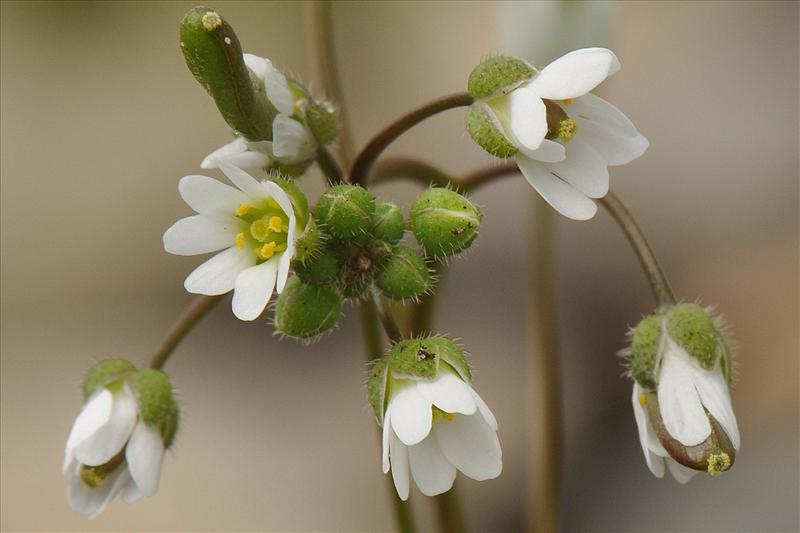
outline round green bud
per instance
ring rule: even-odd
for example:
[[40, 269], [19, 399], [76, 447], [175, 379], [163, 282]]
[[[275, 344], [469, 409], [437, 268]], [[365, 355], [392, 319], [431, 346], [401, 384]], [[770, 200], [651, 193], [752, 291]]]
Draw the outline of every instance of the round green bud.
[[294, 257], [295, 261], [303, 263], [312, 259], [319, 254], [323, 247], [327, 237], [317, 225], [314, 218], [309, 218], [305, 230], [302, 234], [295, 242], [295, 252]]
[[365, 189], [359, 186], [343, 184], [330, 187], [322, 196], [316, 206], [316, 218], [319, 223], [324, 225], [333, 237], [341, 239], [349, 239], [366, 234], [370, 230], [375, 209], [375, 201], [372, 195]]
[[628, 363], [630, 375], [641, 385], [648, 389], [655, 389], [656, 385], [654, 374], [654, 367], [661, 341], [663, 317], [657, 313], [643, 318], [632, 331], [631, 338], [631, 344], [628, 355]]
[[297, 185], [294, 181], [284, 178], [279, 175], [272, 175], [268, 178], [277, 184], [286, 193], [290, 200], [293, 208], [296, 219], [296, 226], [298, 231], [305, 229], [309, 219], [309, 210], [307, 197]]
[[316, 285], [305, 283], [297, 276], [292, 276], [287, 282], [282, 292], [277, 299], [275, 314], [275, 329], [285, 335], [300, 339], [308, 339], [318, 336], [333, 327], [338, 321], [341, 311], [342, 299], [334, 287], [329, 285]]
[[169, 378], [163, 371], [154, 369], [147, 369], [133, 375], [129, 381], [138, 401], [140, 416], [147, 426], [160, 426], [166, 418], [171, 417], [176, 409], [171, 383]]
[[499, 158], [508, 158], [517, 154], [519, 150], [501, 131], [483, 104], [476, 102], [470, 106], [465, 118], [466, 129], [473, 140], [481, 147], [490, 154]]
[[404, 378], [433, 379], [437, 375], [439, 368], [439, 353], [430, 346], [426, 339], [405, 339], [394, 344], [389, 355], [389, 369], [393, 377]]
[[306, 123], [320, 144], [325, 145], [329, 144], [336, 138], [338, 131], [338, 118], [334, 107], [329, 102], [312, 102], [307, 105], [305, 112]]
[[375, 213], [373, 217], [372, 226], [372, 234], [375, 239], [383, 241], [393, 245], [400, 241], [403, 236], [405, 229], [405, 222], [403, 213], [399, 206], [390, 202], [381, 202], [376, 205]]
[[272, 123], [278, 112], [262, 93], [258, 90], [243, 59], [241, 46], [233, 29], [217, 12], [209, 8], [200, 6], [187, 11], [180, 24], [180, 44], [187, 65], [194, 76], [213, 98], [221, 114], [230, 127], [250, 141], [273, 140]]
[[339, 277], [340, 267], [336, 257], [330, 250], [324, 250], [304, 262], [295, 262], [294, 266], [294, 270], [297, 275], [303, 282], [311, 284], [326, 284], [335, 283]]
[[472, 374], [468, 359], [462, 348], [449, 338], [442, 336], [431, 336], [421, 340], [423, 345], [427, 351], [438, 355], [440, 363], [447, 363], [464, 381], [468, 383], [472, 381]]
[[388, 381], [389, 356], [384, 356], [374, 361], [371, 368], [367, 382], [367, 392], [368, 400], [373, 410], [377, 422], [382, 427]]
[[683, 303], [671, 307], [666, 313], [666, 322], [668, 331], [672, 338], [707, 369], [713, 368], [720, 355], [727, 350], [714, 321], [703, 308], [698, 305], [689, 303]]
[[83, 387], [83, 392], [84, 400], [87, 400], [99, 390], [106, 387], [115, 382], [124, 379], [138, 370], [133, 364], [127, 360], [119, 358], [109, 358], [93, 366], [88, 372], [84, 380]]
[[431, 289], [431, 278], [425, 261], [416, 251], [405, 245], [397, 245], [393, 250], [391, 255], [387, 258], [375, 278], [375, 283], [388, 298], [399, 300], [416, 299]]
[[500, 94], [506, 94], [532, 77], [536, 70], [522, 59], [505, 56], [496, 56], [487, 59], [480, 63], [471, 73], [468, 80], [468, 92], [476, 99], [486, 98]]
[[469, 247], [477, 236], [483, 215], [480, 208], [455, 191], [443, 188], [431, 188], [418, 197], [412, 205], [410, 212], [411, 228], [417, 240], [427, 253], [437, 258], [455, 254]]

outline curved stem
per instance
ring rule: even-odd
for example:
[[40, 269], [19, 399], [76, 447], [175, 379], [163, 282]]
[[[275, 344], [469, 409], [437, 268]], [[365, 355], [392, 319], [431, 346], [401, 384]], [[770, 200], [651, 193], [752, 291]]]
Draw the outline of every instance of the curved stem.
[[440, 112], [450, 109], [470, 105], [474, 100], [468, 93], [464, 92], [443, 97], [428, 103], [416, 109], [401, 117], [378, 133], [372, 139], [356, 158], [350, 173], [350, 181], [355, 184], [366, 185], [370, 168], [383, 150], [407, 130], [426, 119]]
[[338, 184], [343, 182], [343, 176], [342, 171], [335, 159], [331, 155], [329, 151], [321, 145], [317, 150], [316, 162], [326, 177], [330, 185]]
[[400, 328], [388, 303], [377, 291], [373, 290], [372, 293], [372, 299], [383, 328], [390, 341], [397, 342], [403, 338]]
[[659, 307], [675, 304], [676, 300], [665, 274], [653, 251], [640, 227], [626, 206], [613, 192], [609, 192], [606, 196], [598, 201], [611, 215], [625, 234], [637, 255], [640, 263], [649, 282]]
[[150, 367], [154, 369], [161, 369], [170, 357], [174, 350], [189, 332], [225, 295], [218, 296], [198, 296], [194, 298], [190, 304], [171, 327], [157, 348], [151, 359]]
[[439, 187], [452, 186], [457, 184], [455, 179], [439, 169], [423, 161], [406, 157], [392, 157], [379, 160], [370, 174], [368, 182], [370, 186], [405, 178], [415, 181], [426, 187], [432, 184]]

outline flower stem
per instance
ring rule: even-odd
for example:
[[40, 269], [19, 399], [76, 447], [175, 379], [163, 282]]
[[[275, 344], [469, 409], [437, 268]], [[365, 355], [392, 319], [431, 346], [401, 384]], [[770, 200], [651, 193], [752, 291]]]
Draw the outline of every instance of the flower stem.
[[194, 298], [190, 304], [171, 327], [157, 348], [151, 359], [150, 367], [154, 369], [161, 369], [167, 361], [175, 349], [183, 339], [192, 329], [225, 295], [217, 296], [198, 296]]
[[379, 318], [386, 334], [390, 341], [397, 342], [403, 338], [400, 328], [388, 303], [376, 290], [372, 290], [372, 296], [373, 302]]
[[318, 165], [327, 179], [330, 185], [338, 184], [343, 182], [343, 176], [341, 168], [336, 161], [325, 147], [321, 146], [317, 149], [317, 154], [316, 161]]
[[637, 255], [641, 265], [653, 291], [658, 306], [662, 307], [675, 304], [676, 300], [665, 274], [653, 251], [640, 227], [627, 207], [613, 192], [609, 192], [606, 196], [598, 201], [611, 215], [625, 234]]
[[447, 96], [431, 101], [401, 117], [376, 134], [363, 150], [358, 155], [352, 167], [350, 174], [350, 182], [364, 186], [367, 182], [371, 166], [383, 151], [387, 147], [401, 135], [412, 127], [426, 119], [440, 112], [451, 109], [470, 105], [475, 100], [468, 93], [464, 92]]

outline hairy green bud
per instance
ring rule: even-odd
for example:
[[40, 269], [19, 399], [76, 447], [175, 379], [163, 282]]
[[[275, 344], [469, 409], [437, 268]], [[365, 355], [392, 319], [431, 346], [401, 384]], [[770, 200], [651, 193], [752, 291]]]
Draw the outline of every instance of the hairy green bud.
[[727, 351], [722, 345], [723, 341], [714, 321], [703, 308], [696, 304], [683, 303], [671, 307], [666, 314], [666, 322], [668, 331], [672, 338], [707, 369], [712, 369], [723, 351]]
[[534, 68], [522, 59], [505, 56], [495, 56], [487, 59], [480, 63], [471, 73], [468, 80], [468, 92], [476, 99], [486, 98], [500, 94], [505, 94], [531, 78], [535, 72]]
[[315, 102], [310, 102], [305, 109], [305, 118], [308, 126], [320, 144], [326, 145], [332, 142], [336, 137], [338, 133], [338, 118], [335, 110], [332, 105], [326, 102], [319, 103]]
[[316, 215], [317, 221], [325, 226], [332, 236], [341, 239], [349, 239], [366, 234], [370, 230], [375, 209], [375, 201], [372, 195], [365, 189], [359, 186], [343, 184], [330, 187], [322, 196], [316, 206]]
[[476, 102], [470, 106], [465, 118], [466, 129], [473, 140], [481, 147], [490, 154], [499, 158], [508, 158], [517, 154], [519, 150], [502, 132], [495, 123], [490, 113], [482, 103]]
[[423, 340], [428, 351], [437, 354], [442, 362], [449, 364], [463, 380], [469, 384], [472, 380], [472, 374], [468, 359], [464, 352], [455, 342], [448, 338], [443, 336], [432, 336], [421, 340]]
[[403, 213], [399, 206], [390, 202], [381, 202], [376, 205], [375, 213], [373, 217], [372, 226], [372, 234], [375, 239], [383, 241], [393, 245], [400, 241], [403, 236], [405, 229], [405, 223]]
[[295, 242], [295, 253], [294, 258], [296, 262], [304, 263], [314, 258], [321, 250], [327, 237], [317, 225], [314, 218], [309, 218], [304, 232]]
[[296, 262], [294, 266], [295, 273], [303, 282], [311, 284], [326, 284], [335, 283], [339, 276], [340, 267], [336, 257], [330, 250], [323, 250], [322, 252], [304, 262]]
[[272, 123], [278, 112], [261, 93], [256, 90], [257, 86], [244, 62], [239, 41], [232, 27], [215, 10], [200, 6], [192, 9], [184, 16], [180, 24], [180, 44], [187, 65], [194, 76], [213, 98], [221, 114], [230, 127], [250, 141], [273, 140]]
[[147, 369], [133, 375], [129, 381], [138, 401], [141, 419], [149, 426], [158, 426], [174, 409], [174, 401], [171, 382], [169, 378], [163, 371], [154, 369]]
[[83, 388], [84, 401], [87, 400], [99, 390], [117, 381], [125, 379], [131, 374], [137, 371], [136, 367], [132, 363], [125, 359], [117, 358], [110, 358], [102, 361], [91, 368], [84, 379]]
[[392, 255], [387, 258], [375, 278], [375, 283], [387, 297], [398, 300], [415, 299], [427, 292], [431, 287], [431, 279], [425, 260], [413, 249], [404, 245], [398, 245], [392, 250]]
[[654, 389], [656, 385], [654, 373], [654, 368], [661, 342], [663, 316], [654, 313], [642, 319], [632, 331], [631, 336], [631, 344], [629, 352], [629, 370], [631, 375], [639, 384], [648, 389]]
[[376, 420], [380, 426], [383, 424], [383, 419], [386, 397], [388, 381], [388, 375], [390, 356], [384, 356], [374, 361], [371, 368], [367, 382], [367, 390], [368, 400], [373, 410]]
[[335, 288], [329, 285], [316, 285], [305, 283], [297, 276], [292, 276], [287, 282], [282, 293], [278, 296], [275, 312], [275, 326], [276, 330], [288, 336], [300, 339], [308, 339], [318, 336], [333, 327], [338, 321], [341, 311], [342, 300]]
[[417, 240], [427, 253], [436, 257], [442, 257], [458, 253], [470, 246], [477, 236], [483, 215], [480, 208], [455, 191], [443, 188], [431, 188], [417, 198], [410, 210], [411, 228]]
[[406, 339], [398, 342], [393, 346], [389, 356], [391, 360], [389, 364], [393, 377], [415, 378], [422, 379], [432, 379], [437, 375], [439, 367], [439, 353], [430, 346], [426, 339]]

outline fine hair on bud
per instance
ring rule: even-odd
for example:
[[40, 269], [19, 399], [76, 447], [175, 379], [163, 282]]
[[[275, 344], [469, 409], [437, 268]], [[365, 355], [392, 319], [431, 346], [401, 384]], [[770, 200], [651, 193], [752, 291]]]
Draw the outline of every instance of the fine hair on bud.
[[410, 209], [411, 229], [418, 242], [428, 254], [436, 258], [442, 258], [459, 253], [469, 247], [477, 237], [483, 214], [480, 208], [455, 191], [445, 188], [430, 188], [418, 197]]
[[278, 333], [298, 339], [312, 340], [318, 337], [335, 326], [341, 313], [342, 299], [335, 286], [329, 284], [319, 285], [303, 282], [296, 274], [288, 280], [275, 305], [275, 316], [274, 325]]
[[468, 91], [475, 99], [482, 99], [505, 94], [512, 90], [531, 78], [535, 73], [535, 69], [525, 61], [518, 58], [506, 56], [492, 56], [481, 62], [470, 74], [468, 81]]
[[392, 245], [397, 244], [403, 237], [405, 230], [405, 222], [403, 213], [399, 206], [390, 202], [380, 202], [376, 206], [373, 218], [371, 232], [374, 238]]
[[316, 218], [318, 223], [323, 224], [328, 232], [335, 238], [346, 240], [365, 235], [370, 231], [375, 210], [375, 199], [364, 187], [346, 184], [341, 184], [330, 187], [319, 200], [316, 207]]
[[432, 280], [428, 267], [423, 257], [413, 249], [401, 244], [394, 247], [392, 254], [388, 257], [375, 277], [375, 283], [384, 295], [394, 300], [416, 300], [432, 288]]

